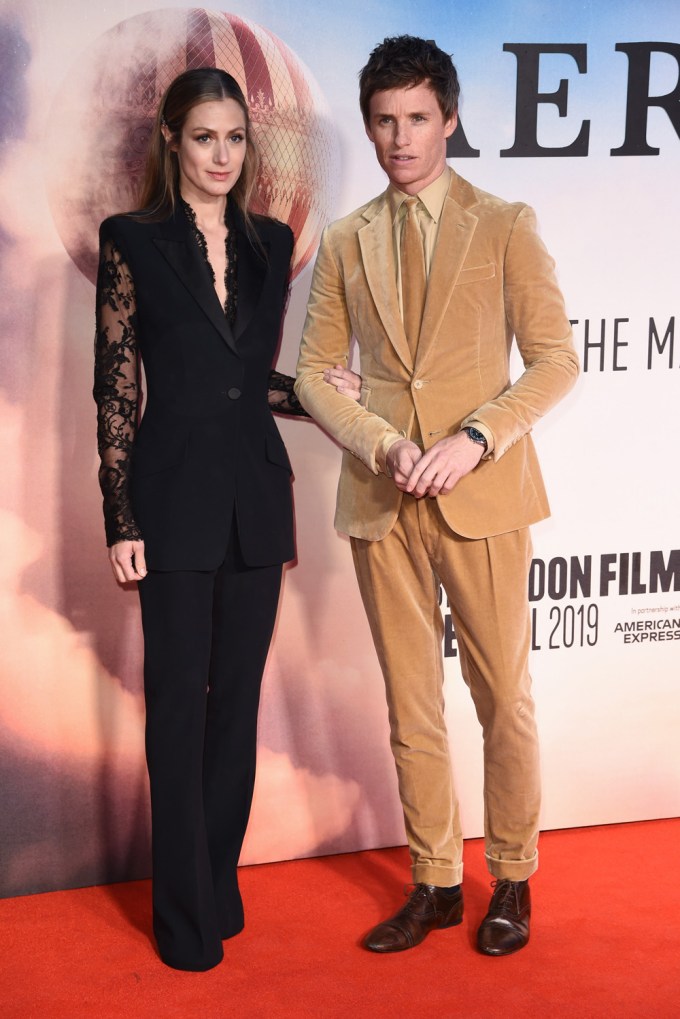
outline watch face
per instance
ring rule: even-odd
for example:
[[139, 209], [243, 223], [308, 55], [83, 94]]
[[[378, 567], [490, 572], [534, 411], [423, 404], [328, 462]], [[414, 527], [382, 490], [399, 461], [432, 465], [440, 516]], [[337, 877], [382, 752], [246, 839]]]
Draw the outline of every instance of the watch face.
[[482, 444], [486, 447], [487, 445], [487, 441], [484, 435], [478, 430], [472, 426], [468, 426], [465, 430], [468, 434], [471, 439], [477, 443]]

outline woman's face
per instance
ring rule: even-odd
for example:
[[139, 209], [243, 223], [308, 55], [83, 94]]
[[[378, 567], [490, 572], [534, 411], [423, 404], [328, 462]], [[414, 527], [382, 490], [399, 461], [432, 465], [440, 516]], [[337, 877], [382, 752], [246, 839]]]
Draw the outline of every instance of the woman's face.
[[227, 98], [223, 100], [203, 102], [194, 107], [189, 113], [184, 124], [179, 145], [174, 146], [178, 158], [180, 175], [180, 191], [186, 202], [211, 202], [225, 197], [239, 179], [246, 153], [246, 119], [241, 107], [235, 100]]

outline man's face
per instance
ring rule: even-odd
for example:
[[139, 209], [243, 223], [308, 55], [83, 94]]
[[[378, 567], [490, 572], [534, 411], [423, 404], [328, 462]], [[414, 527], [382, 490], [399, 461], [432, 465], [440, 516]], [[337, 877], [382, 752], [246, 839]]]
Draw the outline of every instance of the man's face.
[[378, 161], [395, 187], [410, 195], [417, 195], [444, 171], [446, 156], [446, 141], [457, 125], [457, 114], [445, 120], [433, 91], [426, 82], [413, 87], [385, 90], [374, 93], [370, 100], [368, 122], [365, 126], [369, 138], [374, 144]]

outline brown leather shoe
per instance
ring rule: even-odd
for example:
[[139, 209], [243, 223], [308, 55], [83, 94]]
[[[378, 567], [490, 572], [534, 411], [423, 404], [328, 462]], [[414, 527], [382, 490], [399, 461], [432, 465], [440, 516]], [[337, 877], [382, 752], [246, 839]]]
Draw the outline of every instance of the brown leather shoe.
[[383, 953], [402, 951], [413, 947], [422, 942], [431, 930], [450, 927], [461, 923], [463, 915], [463, 895], [460, 885], [453, 893], [437, 886], [418, 883], [410, 894], [407, 903], [392, 917], [373, 928], [363, 939], [362, 945], [371, 951]]
[[528, 881], [513, 881], [505, 879], [500, 879], [492, 883], [494, 890], [488, 911], [479, 928], [477, 936], [477, 944], [480, 951], [485, 954], [495, 956], [505, 956], [523, 948], [529, 942], [529, 925], [531, 910], [531, 899]]

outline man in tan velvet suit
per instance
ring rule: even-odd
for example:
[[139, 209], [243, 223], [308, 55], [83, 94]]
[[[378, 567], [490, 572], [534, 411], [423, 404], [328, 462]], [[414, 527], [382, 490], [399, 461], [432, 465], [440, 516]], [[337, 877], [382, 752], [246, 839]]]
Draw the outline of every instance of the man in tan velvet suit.
[[[356, 572], [386, 684], [391, 734], [415, 885], [403, 908], [364, 937], [364, 946], [376, 952], [403, 951], [421, 942], [431, 930], [462, 922], [462, 835], [451, 772], [443, 702], [442, 619], [438, 601], [439, 582], [447, 592], [456, 632], [462, 671], [483, 729], [486, 862], [495, 881], [489, 910], [477, 933], [478, 948], [487, 955], [507, 955], [529, 941], [529, 878], [536, 868], [540, 789], [538, 751], [528, 664], [530, 642], [527, 579], [531, 556], [529, 525], [549, 515], [549, 508], [530, 432], [535, 424], [573, 385], [579, 368], [552, 261], [537, 234], [533, 212], [521, 203], [509, 204], [472, 186], [445, 165], [446, 140], [456, 128], [459, 85], [451, 58], [431, 42], [405, 36], [383, 41], [372, 53], [360, 79], [360, 102], [367, 134], [390, 181], [386, 192], [325, 230], [316, 264], [295, 389], [307, 410], [345, 449], [337, 499], [336, 528], [350, 535]], [[323, 381], [329, 364], [346, 365], [352, 334], [358, 342], [363, 383], [360, 405]], [[509, 353], [515, 338], [525, 370], [514, 384], [509, 379]]]

